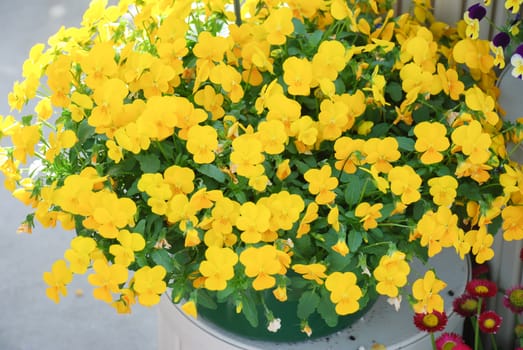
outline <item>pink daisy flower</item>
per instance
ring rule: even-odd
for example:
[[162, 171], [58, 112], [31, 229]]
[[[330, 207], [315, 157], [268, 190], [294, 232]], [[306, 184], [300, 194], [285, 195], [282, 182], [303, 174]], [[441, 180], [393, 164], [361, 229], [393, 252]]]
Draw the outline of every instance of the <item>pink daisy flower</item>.
[[478, 319], [478, 323], [481, 331], [484, 333], [493, 334], [497, 332], [500, 327], [502, 320], [501, 316], [499, 316], [496, 312], [492, 311], [486, 311], [481, 313]]
[[443, 333], [437, 338], [435, 342], [437, 350], [455, 349], [462, 350], [471, 349], [464, 342], [462, 338], [458, 334], [452, 333]]
[[414, 324], [419, 330], [427, 332], [432, 333], [443, 330], [447, 323], [447, 317], [445, 313], [434, 310], [430, 313], [415, 313], [414, 318]]
[[468, 294], [464, 294], [459, 297], [453, 300], [453, 310], [457, 313], [463, 317], [469, 317], [474, 316], [477, 312], [479, 301], [477, 297]]
[[505, 306], [515, 313], [518, 314], [523, 312], [523, 285], [518, 285], [506, 291], [504, 295], [503, 302]]
[[470, 295], [478, 297], [491, 297], [496, 295], [497, 291], [497, 285], [493, 281], [482, 279], [473, 279], [466, 284], [466, 290]]

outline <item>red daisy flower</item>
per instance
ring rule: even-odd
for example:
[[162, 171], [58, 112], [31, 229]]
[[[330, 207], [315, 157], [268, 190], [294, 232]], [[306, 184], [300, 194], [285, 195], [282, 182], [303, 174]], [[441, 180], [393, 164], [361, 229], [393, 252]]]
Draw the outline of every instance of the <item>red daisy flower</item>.
[[432, 333], [443, 330], [447, 323], [447, 317], [445, 313], [434, 310], [430, 313], [415, 313], [414, 318], [414, 324], [419, 330], [427, 332]]
[[480, 300], [476, 297], [468, 294], [464, 294], [459, 297], [453, 300], [453, 307], [454, 311], [463, 317], [469, 317], [474, 316], [477, 312], [479, 301]]
[[467, 283], [466, 288], [467, 291], [470, 295], [478, 297], [491, 297], [496, 295], [497, 291], [497, 285], [493, 281], [482, 279], [473, 279]]
[[[462, 338], [457, 334], [453, 333], [443, 333], [437, 338], [435, 342], [437, 350], [453, 349], [460, 349], [464, 350], [466, 349], [470, 349], [464, 342]], [[461, 346], [466, 346], [464, 347]]]
[[523, 312], [523, 285], [518, 285], [506, 291], [504, 295], [503, 301], [504, 305], [508, 308], [513, 312], [518, 314]]
[[502, 320], [501, 316], [499, 316], [496, 312], [492, 311], [486, 311], [482, 313], [481, 313], [478, 319], [478, 323], [481, 331], [485, 333], [491, 333], [493, 334], [497, 332], [497, 331], [500, 327]]
[[489, 265], [485, 263], [486, 264], [479, 264], [473, 267], [472, 272], [472, 278], [474, 279], [487, 278], [490, 272]]

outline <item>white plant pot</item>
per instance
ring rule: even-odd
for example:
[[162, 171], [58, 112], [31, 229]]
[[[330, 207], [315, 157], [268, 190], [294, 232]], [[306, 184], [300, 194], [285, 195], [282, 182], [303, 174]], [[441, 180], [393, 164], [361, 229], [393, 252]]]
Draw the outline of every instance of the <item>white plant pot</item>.
[[[386, 298], [381, 297], [365, 315], [353, 325], [337, 333], [326, 337], [313, 340], [295, 343], [275, 343], [249, 340], [241, 338], [222, 330], [215, 325], [201, 319], [195, 320], [184, 313], [164, 295], [159, 308], [159, 350], [195, 350], [199, 349], [226, 350], [244, 349], [249, 350], [316, 350], [320, 349], [369, 350], [376, 344], [383, 344], [387, 350], [426, 350], [431, 348], [430, 338], [428, 334], [417, 330], [413, 324], [413, 312], [407, 301], [403, 301], [400, 309], [397, 313], [392, 306], [387, 303]], [[468, 260], [461, 261], [453, 249], [447, 249], [429, 261], [428, 265], [424, 266], [420, 263], [413, 263], [411, 273], [409, 277], [410, 282], [422, 276], [428, 268], [434, 268], [439, 278], [447, 282], [447, 288], [441, 293], [445, 300], [446, 311], [449, 318], [448, 326], [444, 331], [461, 333], [463, 326], [463, 318], [452, 311], [452, 302], [455, 297], [460, 295], [464, 292], [466, 284], [470, 277], [470, 266]]]

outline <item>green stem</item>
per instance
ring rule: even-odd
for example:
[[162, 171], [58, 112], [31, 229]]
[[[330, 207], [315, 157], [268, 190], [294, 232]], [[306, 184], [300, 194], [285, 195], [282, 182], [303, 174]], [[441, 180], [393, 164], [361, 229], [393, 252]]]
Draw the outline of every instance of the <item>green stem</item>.
[[521, 141], [516, 144], [513, 144], [513, 145], [509, 153], [508, 154], [508, 158], [511, 158], [512, 155], [522, 147], [521, 144], [522, 142]]
[[432, 349], [434, 350], [438, 350], [437, 349], [435, 341], [435, 337], [433, 332], [431, 332], [430, 335], [432, 345]]
[[156, 141], [155, 143], [157, 147], [166, 160], [173, 160], [166, 151], [160, 141]]
[[479, 330], [478, 317], [476, 317], [476, 318], [474, 321], [475, 326], [474, 327], [474, 350], [478, 350], [479, 342]]
[[51, 123], [46, 120], [40, 120], [41, 123], [47, 127], [53, 130], [54, 131], [58, 130], [57, 129], [55, 125]]
[[369, 180], [370, 179], [366, 178], [362, 188], [358, 202], [359, 203], [361, 203], [365, 194], [366, 188], [369, 181]]
[[367, 250], [377, 246], [384, 245], [390, 245], [391, 242], [379, 242], [377, 243], [376, 243], [364, 246], [365, 247], [360, 248], [360, 251], [363, 252], [365, 250]]
[[479, 317], [481, 310], [482, 306], [483, 298], [479, 298], [476, 315], [473, 323], [474, 325], [474, 350], [478, 350], [480, 345], [479, 338]]
[[337, 178], [338, 182], [341, 182], [341, 177], [343, 174], [344, 170], [343, 170], [346, 164], [349, 160], [350, 158], [350, 154], [344, 161], [339, 171]]
[[411, 228], [411, 226], [402, 224], [392, 223], [379, 223], [378, 226], [383, 226], [394, 227], [407, 228]]
[[498, 348], [496, 342], [495, 335], [492, 333], [490, 334], [492, 346], [493, 350], [497, 350]]

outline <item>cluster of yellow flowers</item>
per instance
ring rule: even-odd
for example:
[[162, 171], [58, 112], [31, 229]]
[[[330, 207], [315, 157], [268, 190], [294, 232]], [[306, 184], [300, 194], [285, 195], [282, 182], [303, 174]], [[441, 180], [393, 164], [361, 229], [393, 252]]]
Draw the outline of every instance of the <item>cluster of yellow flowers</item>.
[[[168, 287], [175, 302], [186, 301], [182, 309], [195, 316], [198, 308], [229, 301], [255, 326], [258, 318], [257, 304], [268, 298], [297, 300], [300, 328], [311, 334], [307, 318], [317, 311], [328, 325], [363, 308], [379, 294], [394, 298], [406, 293], [409, 260], [434, 256], [444, 248], [454, 248], [462, 257], [472, 251], [479, 263], [492, 258], [492, 238], [502, 219], [505, 239], [523, 239], [523, 173], [520, 165], [510, 162], [505, 151], [505, 141], [521, 142], [521, 124], [508, 128], [497, 113], [495, 81], [488, 44], [438, 22], [424, 23], [431, 13], [426, 1], [413, 1], [415, 16], [405, 14], [395, 18], [390, 1], [294, 0], [249, 0], [241, 7], [241, 19], [234, 15], [232, 1], [121, 0], [118, 5], [108, 7], [105, 0], [94, 0], [85, 14], [80, 28], [62, 28], [48, 43], [35, 45], [23, 67], [24, 81], [16, 83], [8, 101], [16, 111], [37, 97], [35, 115], [16, 120], [11, 116], [0, 119], [0, 136], [10, 136], [13, 147], [0, 149], [0, 169], [6, 177], [5, 185], [18, 198], [35, 209], [26, 222], [28, 231], [35, 219], [46, 228], [60, 224], [77, 232], [68, 251], [44, 276], [50, 298], [58, 302], [72, 276], [94, 270], [87, 278], [94, 287], [93, 296], [115, 306], [119, 312], [129, 312], [135, 301], [147, 306], [155, 304]], [[431, 270], [411, 287], [415, 311], [442, 309], [442, 299], [437, 294], [445, 285]], [[48, 94], [36, 94], [43, 76]], [[267, 307], [263, 311], [270, 322], [275, 316]], [[23, 171], [29, 160], [35, 160], [27, 173]]]

